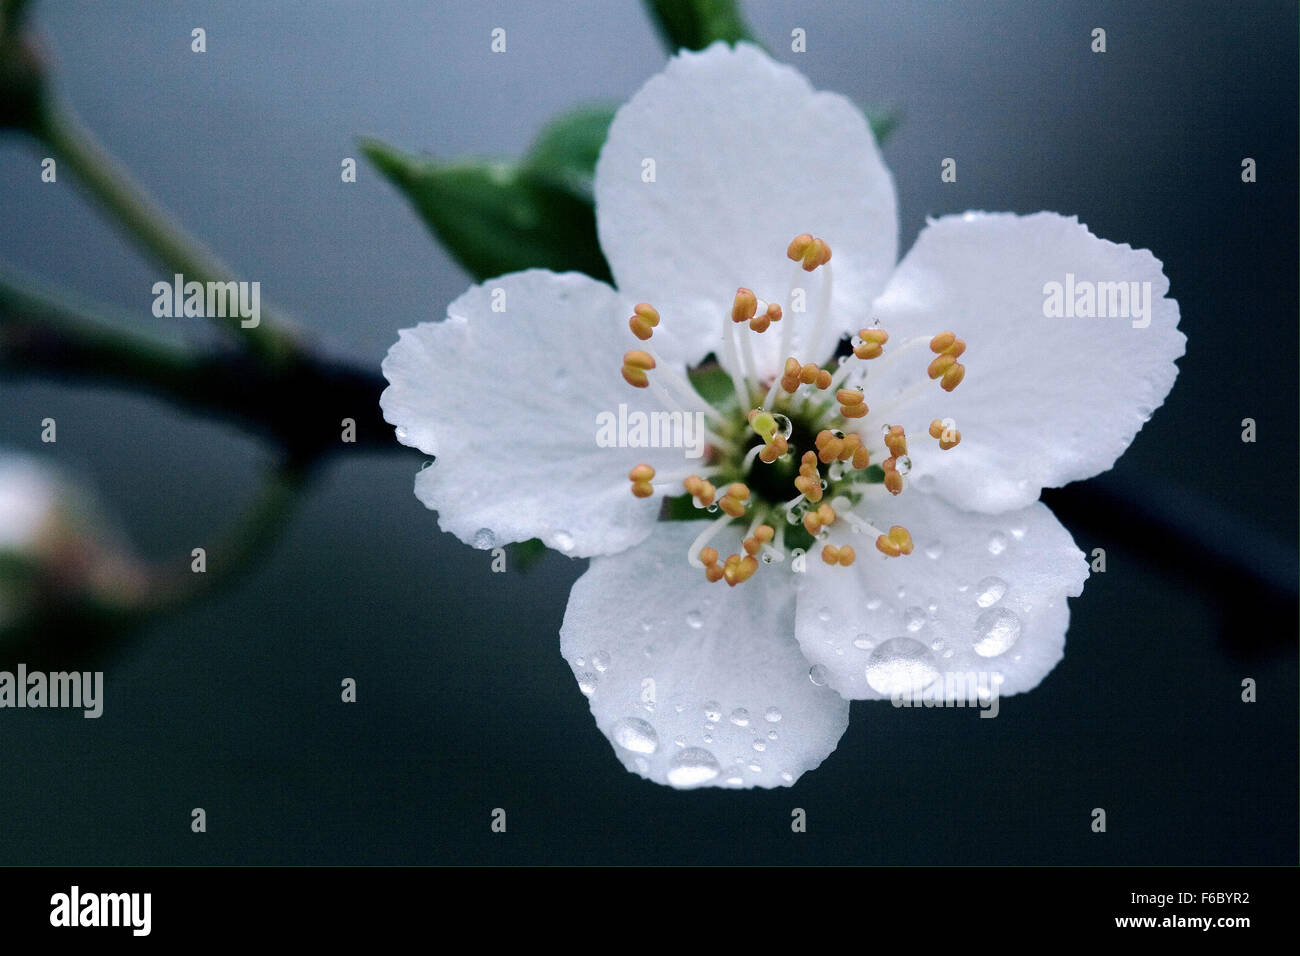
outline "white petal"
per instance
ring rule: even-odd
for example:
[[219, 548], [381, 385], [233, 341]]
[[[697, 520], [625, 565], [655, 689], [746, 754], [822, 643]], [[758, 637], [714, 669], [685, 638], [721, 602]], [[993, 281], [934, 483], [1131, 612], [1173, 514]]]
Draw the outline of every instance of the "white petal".
[[825, 669], [829, 685], [852, 699], [882, 699], [912, 687], [939, 694], [947, 675], [978, 674], [988, 687], [1000, 675], [999, 693], [1005, 696], [1034, 688], [1062, 658], [1069, 615], [1066, 597], [1080, 595], [1089, 568], [1067, 531], [1042, 503], [996, 516], [957, 511], [938, 497], [907, 490], [895, 499], [884, 492], [856, 510], [883, 532], [895, 524], [908, 528], [914, 540], [914, 552], [889, 559], [876, 550], [873, 536], [849, 533], [847, 524], [837, 521], [828, 543], [853, 546], [858, 558], [850, 568], [829, 567], [821, 560], [819, 543], [800, 582], [796, 632], [807, 659]]
[[[1098, 239], [1074, 219], [1047, 212], [1031, 215], [969, 213], [930, 222], [874, 307], [893, 344], [950, 329], [967, 342], [965, 379], [950, 395], [935, 384], [903, 409], [886, 411], [891, 424], [905, 424], [916, 448], [934, 445], [923, 433], [933, 418], [953, 417], [962, 436], [959, 448], [945, 453], [912, 454], [914, 480], [962, 507], [992, 512], [1023, 506], [1037, 499], [1041, 489], [1087, 478], [1109, 469], [1170, 391], [1178, 371], [1173, 362], [1185, 352], [1177, 301], [1164, 297], [1169, 287], [1160, 262], [1149, 252]], [[1149, 284], [1149, 326], [1136, 317], [1048, 318], [1044, 313], [1046, 283], [1065, 283], [1069, 273], [1078, 281]], [[923, 347], [890, 371], [905, 369], [913, 382], [921, 379], [932, 354]], [[898, 376], [868, 387], [870, 403], [885, 407]]]
[[[788, 785], [831, 753], [848, 723], [848, 703], [824, 686], [815, 686], [794, 638], [794, 585], [788, 572], [762, 566], [754, 578], [731, 589], [723, 581], [708, 585], [701, 570], [687, 566], [686, 551], [704, 522], [664, 522], [644, 544], [618, 555], [593, 559], [589, 570], [573, 587], [561, 632], [561, 649], [589, 700], [596, 722], [628, 769], [654, 782], [676, 786], [774, 787]], [[723, 556], [739, 549], [738, 535], [727, 531], [713, 539]]]
[[[416, 476], [416, 495], [438, 513], [441, 528], [482, 549], [536, 537], [573, 557], [619, 551], [645, 538], [661, 506], [657, 498], [635, 499], [626, 474], [638, 462], [679, 471], [690, 466], [684, 449], [598, 447], [598, 415], [618, 415], [621, 402], [632, 412], [659, 408], [649, 392], [627, 386], [620, 374], [623, 353], [638, 344], [625, 325], [630, 309], [610, 287], [581, 275], [532, 270], [493, 279], [466, 292], [449, 306], [447, 320], [404, 330], [382, 363], [390, 385], [380, 398], [385, 418], [397, 427], [398, 439], [438, 458]], [[505, 311], [493, 311], [493, 301], [505, 304]]]
[[[842, 95], [818, 91], [794, 68], [776, 63], [754, 46], [716, 44], [701, 53], [682, 52], [617, 112], [597, 165], [595, 183], [597, 221], [601, 244], [619, 288], [630, 296], [652, 302], [663, 314], [662, 345], [690, 363], [712, 350], [722, 355], [721, 327], [738, 287], [751, 287], [760, 298], [778, 302], [808, 337], [814, 312], [793, 316], [787, 294], [792, 284], [805, 290], [811, 311], [820, 295], [821, 276], [802, 272], [784, 254], [791, 239], [805, 231], [826, 239], [833, 251], [835, 333], [858, 326], [894, 265], [897, 251], [897, 218], [893, 183], [861, 111]], [[777, 326], [758, 337], [767, 371], [777, 369]], [[655, 182], [643, 182], [643, 162], [654, 160]]]

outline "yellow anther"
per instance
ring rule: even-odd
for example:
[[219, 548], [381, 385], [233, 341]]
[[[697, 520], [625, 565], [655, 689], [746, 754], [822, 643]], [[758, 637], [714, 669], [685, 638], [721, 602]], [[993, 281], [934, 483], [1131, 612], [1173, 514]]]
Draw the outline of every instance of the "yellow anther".
[[953, 365], [944, 373], [940, 382], [941, 387], [946, 391], [950, 392], [956, 388], [964, 378], [965, 370], [965, 366], [959, 363]]
[[638, 498], [647, 498], [653, 496], [654, 490], [651, 482], [655, 474], [654, 469], [647, 464], [638, 464], [628, 473], [628, 477], [632, 484], [631, 489], [634, 496]]
[[742, 543], [743, 547], [747, 554], [756, 555], [760, 550], [763, 544], [756, 537], [752, 536], [744, 539]]
[[750, 496], [750, 491], [745, 484], [737, 482], [730, 485], [719, 502], [719, 506], [724, 512], [732, 517], [742, 517], [745, 512], [745, 502]]
[[933, 337], [930, 342], [929, 346], [932, 352], [937, 353], [942, 353], [957, 341], [956, 335], [950, 331], [945, 331]]
[[700, 560], [706, 567], [710, 565], [714, 564], [718, 561], [719, 555], [716, 549], [711, 547], [707, 547], [702, 549], [699, 555]]
[[951, 368], [957, 364], [957, 359], [953, 356], [945, 354], [941, 354], [931, 361], [927, 370], [927, 374], [930, 379], [938, 379], [943, 375]]
[[864, 469], [868, 467], [870, 463], [870, 456], [868, 450], [865, 446], [859, 446], [854, 452], [851, 461], [853, 469]]
[[815, 536], [823, 529], [833, 524], [836, 519], [836, 514], [829, 504], [823, 503], [817, 509], [808, 511], [803, 517], [803, 525], [810, 534]]
[[821, 370], [815, 363], [806, 363], [801, 367], [800, 376], [800, 381], [804, 384], [812, 385], [818, 380], [818, 374]]
[[862, 391], [854, 388], [842, 388], [836, 391], [836, 399], [842, 406], [851, 406], [864, 404], [864, 395]]
[[714, 563], [706, 566], [705, 571], [706, 580], [711, 584], [723, 578], [724, 574], [724, 570], [722, 566], [716, 563]]
[[826, 545], [821, 552], [822, 559], [827, 564], [832, 566], [839, 565], [845, 567], [851, 566], [855, 562], [856, 554], [851, 546], [836, 547], [831, 545]]
[[639, 350], [633, 350], [625, 353], [622, 374], [625, 380], [634, 387], [643, 388], [647, 387], [649, 383], [646, 371], [655, 368], [655, 360], [649, 353]]
[[752, 331], [760, 334], [766, 331], [770, 327], [771, 321], [766, 314], [756, 316], [749, 320], [749, 326]]
[[900, 494], [903, 489], [903, 483], [902, 476], [897, 470], [897, 457], [891, 457], [882, 462], [881, 466], [884, 472], [884, 484], [886, 488], [891, 494], [896, 495]]
[[743, 483], [737, 482], [731, 484], [726, 491], [726, 495], [741, 501], [747, 500], [750, 496], [750, 489]]
[[825, 241], [805, 233], [794, 238], [787, 247], [787, 257], [793, 261], [801, 262], [802, 268], [806, 271], [811, 272], [831, 259], [831, 249]]
[[766, 310], [767, 317], [772, 323], [779, 322], [783, 316], [783, 311], [780, 305], [775, 303], [769, 303]]
[[817, 388], [822, 391], [826, 390], [831, 386], [833, 379], [832, 373], [824, 369], [819, 369], [814, 383]]
[[757, 298], [753, 291], [747, 288], [742, 287], [737, 289], [732, 308], [732, 321], [736, 323], [744, 322], [754, 318], [757, 308]]
[[961, 439], [960, 431], [954, 426], [946, 426], [941, 419], [933, 419], [928, 430], [931, 437], [938, 439], [941, 450], [947, 450], [959, 444]]
[[723, 567], [723, 575], [729, 586], [734, 586], [749, 579], [758, 570], [758, 561], [750, 554], [742, 558], [739, 554], [732, 554], [726, 560]]
[[816, 503], [820, 501], [823, 495], [820, 476], [817, 465], [818, 459], [816, 452], [807, 451], [802, 458], [798, 476], [794, 480], [794, 487], [811, 502]]
[[815, 443], [818, 450], [818, 458], [821, 463], [827, 464], [838, 459], [844, 448], [845, 439], [841, 433], [838, 437], [828, 430], [824, 430], [816, 436]]
[[629, 326], [634, 335], [642, 341], [648, 340], [652, 335], [652, 329], [659, 324], [660, 316], [657, 310], [647, 303], [639, 303], [634, 307], [633, 314], [629, 320]]
[[861, 446], [861, 437], [855, 433], [849, 433], [845, 436], [843, 449], [837, 458], [842, 462], [851, 461], [856, 455]]
[[758, 456], [760, 460], [767, 464], [771, 464], [788, 452], [788, 440], [778, 434], [773, 440], [760, 451]]
[[881, 329], [875, 328], [866, 328], [859, 330], [858, 336], [862, 341], [853, 348], [854, 355], [859, 359], [868, 360], [879, 357], [883, 351], [883, 346], [888, 340], [888, 333]]
[[907, 447], [905, 431], [902, 425], [892, 425], [884, 437], [884, 442], [892, 457], [899, 457], [907, 454]]
[[771, 542], [774, 538], [775, 534], [775, 529], [771, 526], [763, 523], [754, 530], [754, 537], [764, 544]]
[[698, 476], [692, 475], [683, 480], [684, 489], [693, 496], [702, 506], [707, 507], [715, 501], [716, 489], [712, 484]]
[[876, 543], [877, 549], [887, 556], [894, 557], [911, 554], [913, 550], [913, 542], [910, 534], [905, 527], [895, 525], [890, 528], [888, 534], [878, 536]]

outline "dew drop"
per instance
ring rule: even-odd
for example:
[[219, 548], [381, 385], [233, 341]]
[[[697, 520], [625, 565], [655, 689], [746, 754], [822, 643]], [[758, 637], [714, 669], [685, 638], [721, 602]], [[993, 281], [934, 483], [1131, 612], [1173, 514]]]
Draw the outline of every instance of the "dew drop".
[[831, 612], [829, 607], [822, 607], [817, 613], [817, 617], [819, 621], [825, 623], [830, 621], [831, 617]]
[[641, 718], [625, 717], [616, 722], [611, 731], [611, 735], [617, 744], [627, 750], [642, 754], [652, 754], [656, 752], [659, 742], [657, 733], [651, 724]]
[[586, 662], [585, 657], [577, 657], [574, 662], [575, 666], [580, 668], [585, 666]]
[[813, 665], [809, 671], [809, 680], [816, 686], [826, 686], [827, 682], [827, 677], [825, 669], [820, 665]]
[[1012, 537], [1017, 540], [1021, 540], [1025, 537], [1027, 530], [1025, 527], [1021, 526], [1010, 528]]
[[495, 546], [496, 540], [494, 532], [489, 528], [484, 527], [476, 531], [473, 537], [473, 547], [479, 550], [490, 550]]
[[883, 604], [884, 599], [880, 596], [875, 594], [871, 594], [867, 596], [865, 603], [866, 609], [873, 611], [878, 610]]
[[1007, 544], [1007, 539], [1005, 535], [1000, 532], [995, 532], [989, 536], [987, 547], [989, 553], [996, 556], [1001, 554], [1006, 550]]
[[775, 560], [771, 552], [766, 550], [762, 552], [760, 560], [765, 564], [772, 564]]
[[717, 513], [720, 507], [718, 503], [714, 502], [706, 507], [706, 511], [711, 514]]
[[766, 710], [764, 716], [765, 720], [771, 723], [775, 723], [780, 722], [782, 718], [782, 714], [780, 710], [773, 705]]
[[684, 736], [680, 735], [674, 738], [674, 745], [680, 748], [684, 748], [686, 745], [686, 740]]
[[405, 441], [408, 436], [408, 432], [403, 428], [399, 427], [395, 429], [395, 437], [400, 441]]
[[1014, 645], [1020, 636], [1022, 625], [1018, 616], [1013, 612], [1005, 608], [992, 608], [980, 614], [975, 623], [976, 641], [972, 649], [981, 657], [993, 657], [1004, 653]]
[[596, 675], [589, 672], [585, 672], [578, 675], [578, 685], [580, 690], [583, 695], [589, 697], [593, 695], [597, 687], [598, 679]]
[[692, 747], [680, 751], [671, 759], [667, 772], [667, 778], [670, 784], [681, 787], [698, 785], [714, 780], [721, 772], [721, 767], [712, 753], [702, 748]]
[[554, 536], [554, 542], [556, 547], [561, 551], [565, 553], [572, 551], [575, 545], [573, 537], [566, 531], [557, 531]]
[[865, 674], [868, 684], [876, 691], [884, 695], [913, 695], [925, 689], [938, 678], [939, 672], [930, 651], [916, 640], [909, 638], [895, 638], [884, 642], [874, 651], [865, 669]]
[[853, 642], [853, 646], [860, 650], [871, 650], [874, 646], [874, 641], [869, 633], [864, 632], [857, 635]]
[[592, 655], [591, 662], [593, 667], [598, 671], [603, 672], [608, 669], [610, 662], [610, 658], [608, 654], [604, 652], [598, 652]]
[[703, 619], [701, 613], [697, 610], [692, 610], [686, 614], [686, 620], [689, 626], [694, 629], [700, 629], [703, 625]]
[[942, 543], [935, 541], [925, 547], [924, 552], [929, 559], [933, 560], [937, 560], [942, 556], [944, 549]]
[[905, 455], [898, 457], [895, 464], [898, 474], [905, 476], [909, 474], [912, 468], [912, 463], [909, 456]]
[[981, 579], [976, 585], [976, 602], [980, 608], [988, 608], [998, 603], [1003, 597], [1007, 590], [1007, 583], [999, 577], [992, 576]]
[[752, 745], [754, 750], [757, 752], [764, 752], [766, 749], [766, 744], [763, 740], [754, 740]]
[[776, 424], [776, 435], [785, 439], [789, 439], [793, 431], [793, 424], [790, 418], [782, 414], [774, 413], [772, 417]]
[[722, 719], [721, 707], [719, 703], [715, 701], [710, 701], [704, 704], [703, 710], [706, 721], [716, 724]]
[[780, 775], [782, 781], [788, 783], [792, 783], [794, 779], [792, 774], [787, 771], [783, 771]]
[[920, 630], [925, 626], [926, 620], [926, 614], [922, 608], [913, 606], [906, 609], [904, 613], [904, 620], [906, 628], [909, 632], [914, 633]]
[[746, 708], [736, 708], [730, 715], [730, 720], [733, 724], [743, 727], [748, 726], [750, 722], [750, 715]]

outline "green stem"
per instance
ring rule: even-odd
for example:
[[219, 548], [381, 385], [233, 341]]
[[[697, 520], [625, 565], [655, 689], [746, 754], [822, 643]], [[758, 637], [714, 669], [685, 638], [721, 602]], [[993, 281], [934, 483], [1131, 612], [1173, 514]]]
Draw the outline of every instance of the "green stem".
[[[184, 275], [186, 281], [211, 282], [233, 281], [233, 272], [175, 223], [66, 107], [52, 105], [44, 110], [35, 130], [61, 163], [70, 168], [90, 192], [116, 219], [125, 230], [140, 246], [173, 272]], [[294, 350], [293, 338], [275, 327], [276, 318], [265, 309], [268, 314], [256, 327], [242, 328], [238, 315], [220, 320], [228, 330], [241, 337], [252, 351], [271, 361], [281, 361]]]

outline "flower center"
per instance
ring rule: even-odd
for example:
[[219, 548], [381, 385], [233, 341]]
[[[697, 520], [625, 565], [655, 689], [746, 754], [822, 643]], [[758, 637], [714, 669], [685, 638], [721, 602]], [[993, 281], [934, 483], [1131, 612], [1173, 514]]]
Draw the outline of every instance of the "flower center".
[[[949, 331], [915, 338], [886, 350], [890, 335], [876, 323], [859, 331], [836, 361], [839, 341], [824, 341], [831, 326], [831, 249], [824, 240], [805, 233], [790, 242], [786, 256], [805, 272], [822, 271], [821, 301], [807, 329], [801, 329], [797, 356], [791, 331], [795, 321], [777, 302], [763, 302], [750, 288], [737, 289], [729, 315], [722, 316], [723, 350], [732, 395], [709, 404], [690, 380], [663, 366], [649, 343], [662, 317], [648, 302], [636, 305], [628, 327], [643, 346], [625, 353], [621, 375], [630, 386], [650, 389], [668, 411], [703, 413], [709, 422], [706, 467], [689, 474], [660, 476], [646, 463], [629, 471], [632, 494], [644, 498], [663, 493], [668, 517], [693, 517], [696, 510], [718, 515], [693, 542], [686, 558], [712, 582], [725, 579], [732, 587], [754, 576], [761, 564], [778, 562], [821, 545], [820, 556], [827, 565], [847, 567], [857, 560], [854, 547], [826, 543], [831, 527], [842, 521], [853, 532], [874, 535], [876, 551], [889, 558], [905, 556], [914, 550], [910, 532], [898, 524], [881, 531], [856, 510], [865, 503], [874, 508], [903, 491], [912, 466], [905, 428], [889, 422], [889, 411], [907, 405], [934, 381], [947, 393], [963, 381], [965, 342]], [[925, 376], [875, 411], [866, 403], [869, 366], [878, 372], [916, 355], [923, 344], [932, 355]], [[751, 336], [779, 333], [784, 363], [778, 374], [760, 375]], [[708, 543], [724, 526], [744, 521], [743, 552], [723, 558]], [[941, 452], [955, 448], [962, 438], [953, 418], [935, 418], [926, 430]]]

